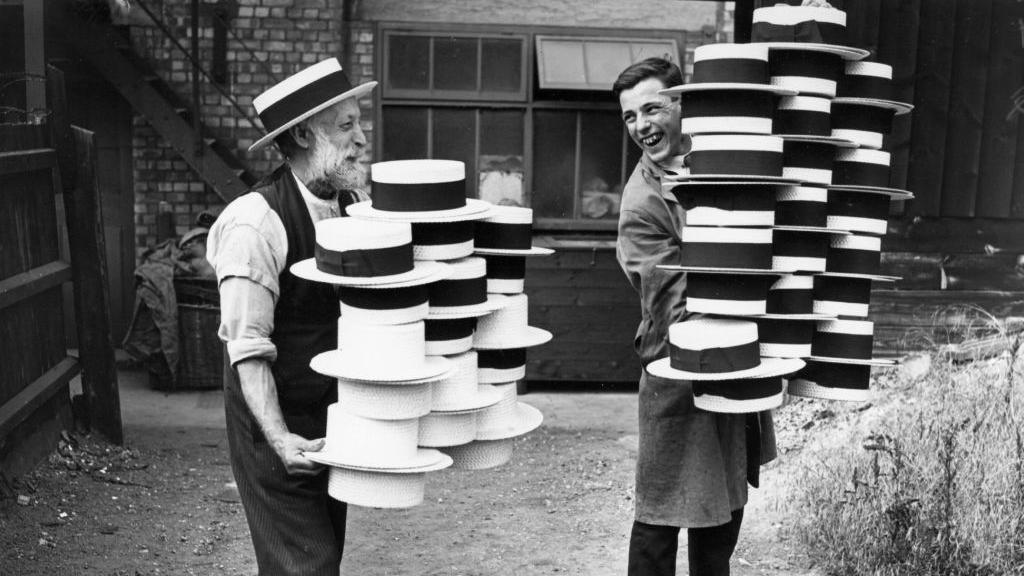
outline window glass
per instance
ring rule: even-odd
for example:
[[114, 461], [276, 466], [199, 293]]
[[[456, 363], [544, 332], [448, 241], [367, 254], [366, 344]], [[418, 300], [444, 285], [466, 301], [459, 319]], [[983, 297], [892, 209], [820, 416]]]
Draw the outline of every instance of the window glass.
[[475, 196], [476, 168], [475, 150], [476, 146], [476, 111], [471, 109], [443, 108], [436, 108], [433, 112], [433, 122], [432, 141], [433, 147], [432, 158], [439, 159], [459, 160], [465, 163], [467, 194], [471, 197]]
[[478, 39], [474, 38], [442, 37], [434, 37], [434, 74], [433, 89], [439, 90], [477, 91], [477, 61]]
[[537, 110], [534, 114], [533, 135], [533, 149], [532, 204], [537, 218], [574, 218], [576, 131], [576, 111]]
[[480, 139], [478, 197], [494, 204], [520, 206], [529, 206], [529, 199], [525, 196], [524, 139], [523, 135], [524, 123], [524, 112], [520, 110], [491, 110], [485, 109], [480, 111]]
[[389, 71], [388, 84], [390, 88], [401, 89], [429, 89], [430, 51], [430, 38], [425, 36], [411, 36], [391, 35], [388, 42], [388, 63]]
[[384, 106], [382, 112], [382, 160], [413, 159], [427, 158], [428, 108], [392, 106]]
[[521, 89], [522, 77], [522, 41], [517, 39], [510, 40], [505, 39], [483, 38], [482, 45], [481, 90], [487, 92], [517, 92]]
[[614, 111], [580, 111], [580, 168], [579, 177], [580, 205], [579, 215], [585, 219], [617, 219], [621, 197], [622, 152], [622, 137], [623, 125], [619, 114]]

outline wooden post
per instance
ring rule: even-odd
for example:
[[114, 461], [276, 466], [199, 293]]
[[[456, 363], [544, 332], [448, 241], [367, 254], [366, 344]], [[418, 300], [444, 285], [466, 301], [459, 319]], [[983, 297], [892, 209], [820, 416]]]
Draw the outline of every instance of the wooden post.
[[63, 74], [50, 66], [48, 80], [53, 138], [58, 154], [71, 258], [76, 324], [82, 370], [82, 385], [89, 426], [117, 444], [123, 443], [123, 435], [114, 349], [111, 340], [102, 213], [98, 196], [99, 192], [95, 171], [97, 160], [93, 133], [68, 124]]

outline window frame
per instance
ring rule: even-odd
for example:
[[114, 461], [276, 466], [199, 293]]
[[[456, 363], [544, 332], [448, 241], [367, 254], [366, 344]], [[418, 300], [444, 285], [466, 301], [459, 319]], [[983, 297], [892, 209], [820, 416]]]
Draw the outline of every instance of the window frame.
[[[537, 95], [536, 36], [599, 37], [630, 39], [643, 35], [654, 36], [674, 41], [680, 53], [676, 55], [678, 64], [685, 72], [685, 48], [687, 44], [687, 32], [682, 30], [581, 28], [546, 26], [515, 26], [511, 25], [398, 22], [376, 22], [375, 54], [379, 54], [376, 67], [383, 84], [388, 82], [387, 39], [394, 34], [435, 36], [444, 34], [482, 38], [522, 38], [524, 49], [522, 79], [525, 84], [521, 99], [487, 100], [479, 97], [442, 98], [433, 90], [434, 96], [427, 97], [428, 90], [383, 90], [374, 103], [374, 127], [383, 127], [383, 106], [392, 106], [516, 109], [524, 110], [523, 142], [524, 196], [532, 206], [534, 163], [533, 152], [534, 130], [534, 110], [560, 109], [577, 111], [600, 110], [619, 110], [616, 102], [545, 100]], [[554, 232], [613, 232], [617, 230], [617, 220], [535, 217], [533, 229]], [[383, 130], [374, 129], [374, 150], [382, 150]], [[633, 146], [623, 126], [623, 165], [627, 164], [626, 146]], [[580, 190], [574, 189], [574, 213], [579, 210]], [[632, 167], [623, 166], [624, 181], [628, 180]], [[578, 173], [574, 176], [576, 188], [580, 185]], [[479, 133], [475, 147], [479, 157]], [[581, 151], [577, 145], [577, 157]]]

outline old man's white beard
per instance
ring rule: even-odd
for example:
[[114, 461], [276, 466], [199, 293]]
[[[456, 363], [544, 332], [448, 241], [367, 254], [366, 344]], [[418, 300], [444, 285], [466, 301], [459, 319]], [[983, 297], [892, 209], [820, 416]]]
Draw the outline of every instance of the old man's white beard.
[[367, 175], [364, 166], [357, 161], [349, 161], [346, 157], [346, 150], [337, 149], [319, 130], [315, 130], [315, 143], [311, 151], [310, 167], [314, 178], [308, 185], [309, 190], [320, 199], [329, 199], [334, 197], [339, 190], [349, 190], [362, 189], [365, 185]]

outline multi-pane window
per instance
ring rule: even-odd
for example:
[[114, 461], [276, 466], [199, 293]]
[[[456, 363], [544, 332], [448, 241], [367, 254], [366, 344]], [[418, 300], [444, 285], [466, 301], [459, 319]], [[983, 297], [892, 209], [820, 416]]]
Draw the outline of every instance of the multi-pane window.
[[[592, 62], [583, 78], [593, 84], [570, 90], [567, 86], [538, 81], [538, 51], [545, 51], [542, 65], [547, 78], [557, 69], [572, 70], [575, 65], [559, 55], [607, 53], [616, 45], [614, 37], [580, 39], [580, 51], [570, 48], [574, 37], [537, 35], [530, 31], [451, 33], [385, 27], [381, 36], [384, 64], [379, 159], [438, 158], [460, 160], [467, 165], [467, 194], [499, 204], [533, 206], [538, 227], [598, 230], [612, 228], [618, 215], [622, 187], [639, 159], [639, 149], [628, 139], [607, 77], [612, 73], [595, 69]], [[675, 40], [624, 40], [620, 43], [618, 69], [655, 50], [674, 58]], [[553, 37], [558, 44], [546, 44]]]

